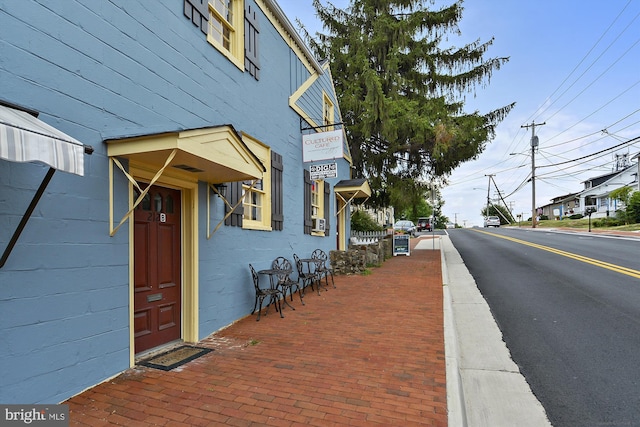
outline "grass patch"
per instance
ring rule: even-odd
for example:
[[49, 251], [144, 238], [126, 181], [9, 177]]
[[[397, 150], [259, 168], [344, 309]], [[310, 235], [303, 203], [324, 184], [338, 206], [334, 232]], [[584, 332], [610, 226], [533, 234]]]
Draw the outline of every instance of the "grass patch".
[[[583, 218], [581, 219], [565, 219], [557, 221], [555, 220], [540, 220], [537, 226], [540, 228], [564, 228], [585, 229], [589, 228], [589, 218]], [[599, 219], [591, 218], [591, 225], [592, 229], [596, 228], [600, 230], [636, 231], [640, 230], [640, 223], [615, 226], [595, 226], [596, 221], [603, 219]], [[522, 221], [519, 223], [515, 223], [511, 226], [531, 227], [531, 221]]]

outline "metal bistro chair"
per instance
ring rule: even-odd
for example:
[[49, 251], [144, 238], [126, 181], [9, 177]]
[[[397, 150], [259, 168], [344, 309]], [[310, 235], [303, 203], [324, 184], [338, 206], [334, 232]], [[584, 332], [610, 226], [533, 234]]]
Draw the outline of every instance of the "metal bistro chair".
[[304, 295], [304, 291], [307, 286], [311, 286], [312, 290], [314, 289], [314, 281], [318, 280], [318, 286], [317, 291], [320, 296], [320, 292], [318, 276], [315, 272], [309, 269], [305, 271], [303, 263], [297, 255], [293, 254], [294, 259], [298, 275], [298, 280], [300, 284], [301, 281], [301, 291]]
[[282, 274], [277, 274], [277, 286], [280, 288], [284, 298], [285, 303], [294, 310], [296, 309], [288, 304], [286, 301], [287, 290], [289, 292], [291, 301], [293, 301], [294, 288], [298, 291], [302, 305], [306, 305], [303, 299], [303, 296], [299, 282], [289, 278], [293, 270], [290, 261], [284, 257], [280, 256], [275, 259], [272, 264], [272, 269], [277, 270], [282, 270]]
[[252, 314], [258, 309], [257, 321], [259, 321], [263, 302], [266, 297], [270, 297], [270, 300], [265, 315], [268, 313], [269, 306], [273, 303], [276, 307], [276, 311], [280, 312], [280, 316], [284, 318], [280, 304], [280, 299], [282, 292], [276, 288], [261, 288], [259, 285], [259, 276], [258, 274], [251, 264], [249, 264], [252, 276], [255, 292], [255, 299], [254, 308], [251, 314]]
[[320, 275], [319, 280], [324, 276], [326, 285], [328, 286], [328, 276], [330, 275], [332, 280], [332, 284], [334, 288], [336, 288], [334, 278], [333, 268], [327, 264], [328, 260], [328, 256], [324, 251], [320, 249], [315, 249], [312, 254], [312, 258], [319, 260], [316, 264], [316, 272]]

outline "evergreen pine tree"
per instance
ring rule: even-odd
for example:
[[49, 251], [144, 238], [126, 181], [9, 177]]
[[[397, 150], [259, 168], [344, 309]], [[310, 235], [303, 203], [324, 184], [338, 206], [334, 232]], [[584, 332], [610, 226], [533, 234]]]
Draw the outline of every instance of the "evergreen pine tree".
[[314, 0], [314, 6], [326, 32], [308, 41], [319, 56], [330, 60], [333, 78], [357, 176], [367, 178], [375, 191], [374, 204], [384, 205], [390, 202], [399, 209], [424, 196], [427, 189], [424, 183], [444, 179], [461, 163], [476, 158], [495, 135], [495, 128], [515, 104], [508, 105], [483, 114], [478, 112], [468, 113], [464, 111], [464, 97], [480, 86], [486, 86], [494, 70], [498, 70], [509, 58], [484, 58], [494, 39], [483, 43], [479, 41], [460, 47], [443, 47], [448, 34], [455, 33], [463, 11], [461, 1], [433, 11], [426, 6], [434, 2], [421, 0], [351, 0], [350, 6], [345, 10]]

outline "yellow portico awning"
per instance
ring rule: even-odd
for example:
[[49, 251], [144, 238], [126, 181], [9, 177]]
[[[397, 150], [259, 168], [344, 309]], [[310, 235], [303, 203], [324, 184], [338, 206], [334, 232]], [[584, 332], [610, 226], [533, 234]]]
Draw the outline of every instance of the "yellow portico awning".
[[[237, 131], [230, 124], [213, 127], [106, 140], [110, 161], [118, 166], [133, 185], [141, 191], [138, 197], [117, 226], [113, 227], [113, 183], [110, 179], [110, 235], [114, 235], [144, 197], [152, 186], [168, 168], [173, 168], [190, 173], [198, 180], [212, 184], [262, 179], [263, 175], [266, 170], [259, 158], [248, 148]], [[155, 175], [144, 189], [140, 188], [135, 180], [120, 163], [116, 158], [124, 158], [150, 167], [156, 170]]]
[[371, 196], [371, 189], [367, 180], [365, 179], [352, 179], [348, 180], [342, 180], [335, 184], [334, 189], [335, 192], [346, 198], [353, 199], [367, 198]]
[[260, 179], [265, 171], [264, 166], [253, 152], [249, 149], [232, 125], [223, 125], [214, 127], [118, 139], [107, 140], [109, 157], [120, 157], [159, 167], [163, 167], [175, 149], [175, 154], [166, 166], [184, 170], [195, 174], [200, 181], [215, 183]]
[[348, 180], [342, 180], [335, 184], [334, 191], [336, 194], [344, 203], [343, 207], [335, 214], [338, 215], [348, 204], [348, 203], [355, 199], [368, 199], [371, 195], [371, 189], [367, 179], [350, 179]]

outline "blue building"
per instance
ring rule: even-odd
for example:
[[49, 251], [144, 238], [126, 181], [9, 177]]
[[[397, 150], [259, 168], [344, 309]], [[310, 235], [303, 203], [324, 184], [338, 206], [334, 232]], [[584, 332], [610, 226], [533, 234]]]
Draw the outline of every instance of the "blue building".
[[254, 297], [248, 264], [264, 269], [276, 256], [309, 255], [315, 249], [345, 249], [349, 233], [349, 203], [371, 193], [366, 181], [350, 179], [350, 161], [328, 63], [315, 59], [274, 0], [119, 0], [99, 1], [0, 0], [0, 249], [3, 253], [0, 279], [0, 403], [58, 403], [133, 366], [142, 354], [180, 342], [194, 343], [252, 312]]

